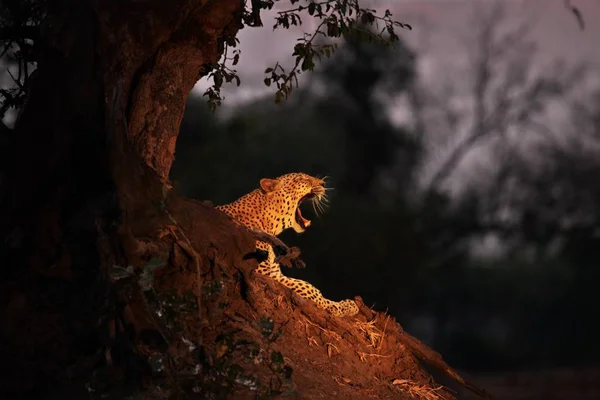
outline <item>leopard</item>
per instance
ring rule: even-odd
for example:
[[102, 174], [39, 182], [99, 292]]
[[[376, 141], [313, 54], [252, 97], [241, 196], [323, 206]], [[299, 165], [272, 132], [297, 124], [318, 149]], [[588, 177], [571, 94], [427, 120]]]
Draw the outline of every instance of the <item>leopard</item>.
[[[264, 178], [260, 180], [258, 188], [230, 203], [214, 207], [219, 211], [223, 212], [242, 225], [253, 230], [258, 230], [273, 236], [278, 236], [284, 231], [291, 228], [297, 233], [303, 233], [311, 225], [311, 221], [303, 217], [300, 206], [304, 201], [311, 201], [316, 213], [322, 212], [327, 201], [327, 191], [332, 188], [327, 188], [325, 182], [326, 178], [314, 177], [304, 173], [288, 173], [273, 179], [269, 178]], [[333, 301], [325, 298], [319, 289], [305, 281], [285, 276], [282, 272], [279, 263], [275, 262], [276, 257], [272, 246], [268, 243], [258, 240], [255, 247], [267, 253], [267, 258], [258, 264], [256, 271], [272, 279], [295, 292], [301, 297], [314, 302], [317, 306], [335, 316], [341, 317], [356, 315], [360, 310], [354, 300]]]

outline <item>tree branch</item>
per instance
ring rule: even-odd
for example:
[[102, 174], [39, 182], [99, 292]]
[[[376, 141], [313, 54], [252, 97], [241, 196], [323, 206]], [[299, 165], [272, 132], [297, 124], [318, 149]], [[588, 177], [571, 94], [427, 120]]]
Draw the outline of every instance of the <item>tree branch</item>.
[[[585, 75], [580, 65], [566, 71], [552, 71], [532, 77], [530, 74], [535, 46], [527, 37], [529, 25], [524, 23], [507, 33], [500, 34], [500, 27], [506, 16], [500, 3], [496, 3], [491, 12], [479, 13], [477, 19], [480, 28], [477, 32], [475, 51], [471, 68], [475, 77], [471, 92], [473, 106], [471, 110], [473, 122], [468, 133], [450, 153], [431, 178], [427, 188], [428, 192], [442, 184], [454, 171], [469, 151], [484, 139], [506, 135], [512, 125], [525, 129], [534, 116], [544, 113], [550, 100], [563, 96]], [[440, 101], [441, 107], [449, 107], [447, 101]], [[451, 121], [446, 121], [452, 131]]]

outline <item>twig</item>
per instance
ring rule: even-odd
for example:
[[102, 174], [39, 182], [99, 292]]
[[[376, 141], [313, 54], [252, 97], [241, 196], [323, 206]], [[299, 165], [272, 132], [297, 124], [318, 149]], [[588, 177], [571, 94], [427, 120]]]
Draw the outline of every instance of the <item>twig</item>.
[[571, 0], [565, 0], [564, 2], [565, 8], [571, 11], [575, 17], [578, 23], [580, 30], [584, 31], [585, 27], [585, 22], [581, 13], [579, 9], [571, 4]]
[[[293, 9], [289, 9], [281, 11], [277, 11], [279, 15], [306, 10], [309, 7], [305, 6], [300, 6], [298, 7]], [[316, 5], [325, 5], [330, 4], [335, 2], [337, 0], [327, 0], [326, 1], [318, 2], [313, 3]]]
[[383, 345], [383, 340], [384, 342], [386, 328], [390, 318], [389, 314], [386, 319], [382, 333], [382, 334], [379, 345], [377, 349], [378, 353], [380, 351]]
[[[195, 250], [191, 242], [185, 233], [185, 232], [181, 226], [171, 215], [165, 207], [164, 209], [165, 213], [170, 220], [175, 224], [182, 236], [184, 241], [182, 242], [175, 231], [171, 229], [170, 230], [177, 242], [177, 243], [192, 259], [196, 268], [197, 281], [196, 290], [199, 323], [202, 324], [202, 281], [200, 265], [200, 258], [198, 254]], [[202, 345], [202, 334], [198, 339], [200, 346]]]

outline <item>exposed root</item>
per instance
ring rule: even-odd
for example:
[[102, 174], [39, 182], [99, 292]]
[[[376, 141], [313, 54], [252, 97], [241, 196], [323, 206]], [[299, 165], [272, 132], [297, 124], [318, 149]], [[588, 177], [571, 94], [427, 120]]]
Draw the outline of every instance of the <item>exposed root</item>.
[[425, 400], [436, 400], [446, 398], [440, 393], [444, 386], [439, 386], [434, 388], [426, 385], [420, 385], [414, 381], [403, 379], [395, 379], [392, 383], [392, 385], [397, 386], [401, 390], [409, 394], [413, 398]]

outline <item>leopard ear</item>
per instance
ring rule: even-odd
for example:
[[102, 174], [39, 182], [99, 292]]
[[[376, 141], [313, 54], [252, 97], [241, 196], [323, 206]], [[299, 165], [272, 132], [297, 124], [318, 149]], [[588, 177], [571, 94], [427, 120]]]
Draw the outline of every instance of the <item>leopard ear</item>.
[[276, 179], [275, 179], [264, 178], [260, 180], [260, 185], [264, 192], [269, 193], [274, 191], [280, 189], [283, 183], [283, 182], [280, 181]]

